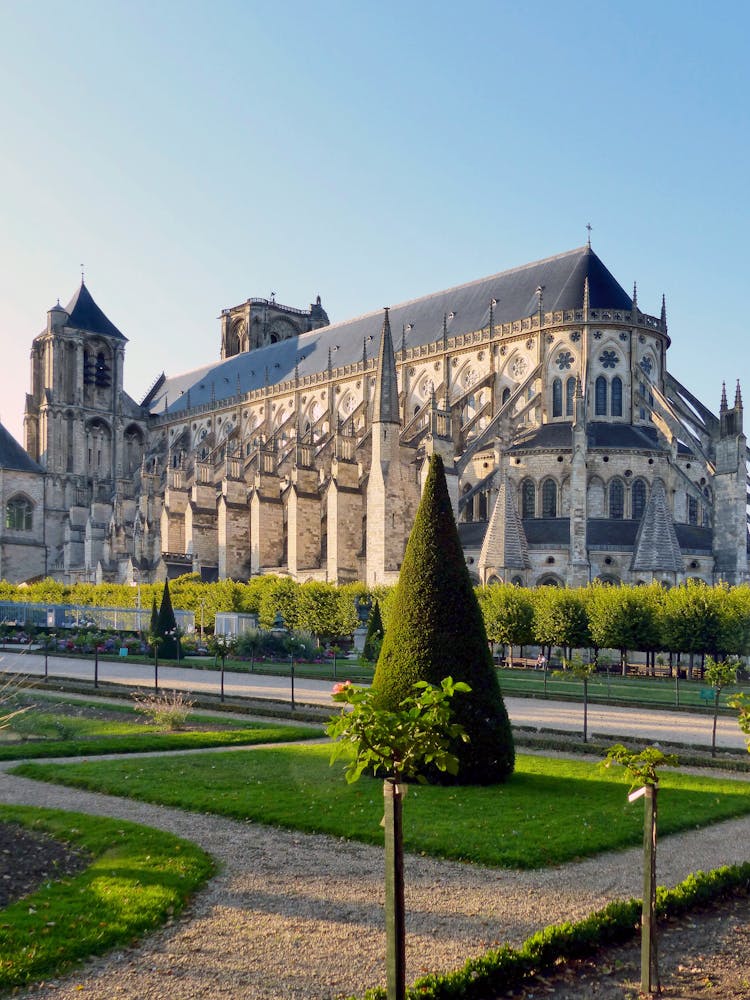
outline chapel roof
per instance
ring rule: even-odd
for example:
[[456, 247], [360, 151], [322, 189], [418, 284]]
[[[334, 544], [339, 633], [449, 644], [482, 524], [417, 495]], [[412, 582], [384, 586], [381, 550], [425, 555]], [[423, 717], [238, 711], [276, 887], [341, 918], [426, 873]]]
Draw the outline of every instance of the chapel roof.
[[125, 337], [106, 316], [94, 300], [83, 280], [80, 286], [67, 306], [68, 320], [66, 325], [83, 331], [100, 334], [124, 341]]
[[42, 469], [28, 454], [4, 426], [0, 422], [0, 469], [37, 473], [42, 473]]
[[[573, 250], [390, 307], [390, 324], [394, 334], [394, 349], [419, 347], [439, 340], [444, 334], [450, 338], [482, 329], [489, 324], [490, 304], [494, 301], [493, 320], [497, 325], [537, 314], [541, 287], [544, 311], [580, 309], [583, 305], [584, 285], [588, 278], [590, 309], [632, 310], [632, 300], [588, 245]], [[359, 363], [365, 353], [369, 360], [378, 356], [383, 318], [382, 309], [241, 354], [165, 380], [150, 402], [151, 412], [179, 412], [187, 407], [186, 395], [189, 389], [191, 407], [221, 400], [257, 389], [293, 378], [296, 369], [301, 378], [326, 370], [330, 350], [333, 369]]]

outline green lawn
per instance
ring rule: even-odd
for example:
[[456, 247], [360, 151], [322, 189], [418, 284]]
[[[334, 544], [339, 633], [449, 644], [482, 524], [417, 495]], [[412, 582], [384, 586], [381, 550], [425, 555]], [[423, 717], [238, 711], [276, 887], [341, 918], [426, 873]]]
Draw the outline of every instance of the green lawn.
[[0, 760], [18, 760], [51, 757], [91, 756], [113, 753], [135, 753], [174, 750], [188, 750], [212, 747], [247, 745], [311, 739], [322, 735], [322, 729], [311, 726], [294, 726], [256, 722], [242, 726], [235, 721], [230, 724], [225, 720], [211, 720], [212, 729], [207, 731], [169, 731], [159, 730], [142, 722], [113, 721], [62, 715], [31, 712], [18, 718], [18, 724], [27, 730], [27, 734], [45, 738], [18, 743], [0, 743]]
[[[713, 714], [713, 702], [700, 697], [710, 686], [698, 680], [689, 681], [655, 677], [629, 676], [625, 679], [613, 669], [608, 680], [606, 673], [597, 673], [590, 678], [588, 684], [589, 700], [593, 702], [640, 705], [670, 709], [678, 707], [702, 711], [709, 717]], [[556, 698], [561, 697], [583, 700], [582, 682], [553, 676], [553, 670], [548, 671], [546, 685], [543, 671], [501, 668], [497, 671], [503, 694], [508, 695]], [[750, 692], [750, 686], [745, 684], [726, 688], [720, 694], [720, 708], [727, 711], [727, 700], [740, 691]]]
[[214, 872], [211, 858], [193, 844], [169, 834], [123, 821], [59, 811], [0, 805], [0, 821], [13, 822], [48, 833], [83, 850], [91, 856], [91, 865], [76, 876], [45, 884], [43, 888], [0, 911], [0, 989], [7, 989], [54, 974], [93, 955], [133, 942], [181, 911], [191, 894]]
[[[405, 804], [405, 831], [407, 850], [501, 867], [538, 868], [641, 843], [643, 804], [628, 805], [625, 779], [592, 763], [519, 755], [515, 776], [506, 786], [454, 788], [411, 786]], [[382, 844], [380, 821], [383, 811], [381, 782], [366, 777], [350, 787], [344, 781], [341, 762], [330, 768], [328, 746], [266, 748], [252, 751], [161, 759], [59, 765], [25, 764], [13, 769], [17, 774], [188, 809]], [[662, 836], [750, 812], [750, 784], [665, 771], [661, 785], [659, 826]]]

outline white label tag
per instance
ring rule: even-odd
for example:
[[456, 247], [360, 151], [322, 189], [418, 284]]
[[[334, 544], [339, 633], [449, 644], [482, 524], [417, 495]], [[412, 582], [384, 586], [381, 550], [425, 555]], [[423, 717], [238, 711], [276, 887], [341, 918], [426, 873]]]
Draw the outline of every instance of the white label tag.
[[646, 794], [646, 786], [641, 787], [628, 795], [628, 800], [631, 804], [638, 799]]

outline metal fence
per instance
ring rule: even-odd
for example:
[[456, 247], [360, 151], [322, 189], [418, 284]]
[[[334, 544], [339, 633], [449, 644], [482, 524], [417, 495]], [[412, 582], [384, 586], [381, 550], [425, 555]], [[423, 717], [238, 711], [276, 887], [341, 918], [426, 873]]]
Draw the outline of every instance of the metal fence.
[[[148, 631], [150, 626], [151, 610], [147, 608], [116, 608], [70, 605], [0, 602], [0, 625], [23, 627], [70, 629], [92, 628], [128, 632]], [[195, 612], [174, 610], [177, 625], [184, 633], [195, 632]]]

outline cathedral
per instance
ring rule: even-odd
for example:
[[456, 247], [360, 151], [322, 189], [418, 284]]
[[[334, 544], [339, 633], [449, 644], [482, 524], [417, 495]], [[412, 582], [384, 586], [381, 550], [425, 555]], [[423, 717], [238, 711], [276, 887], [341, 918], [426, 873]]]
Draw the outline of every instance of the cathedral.
[[677, 584], [689, 578], [735, 584], [748, 580], [747, 452], [739, 383], [731, 402], [723, 388], [717, 416], [667, 370], [669, 340], [664, 300], [658, 315], [644, 313], [587, 244], [581, 248], [333, 325], [318, 299], [306, 310], [257, 297], [222, 311], [219, 359], [185, 374], [160, 374], [140, 403], [123, 391], [126, 337], [101, 310], [83, 281], [66, 308], [55, 304], [31, 349], [31, 385], [24, 416], [25, 449], [0, 425], [0, 498], [5, 514], [0, 540], [0, 577], [15, 583], [48, 575], [64, 581], [154, 581], [194, 571], [208, 580], [277, 573], [300, 580], [395, 582], [432, 452], [443, 458], [467, 564], [476, 582], [574, 586], [592, 581]]

